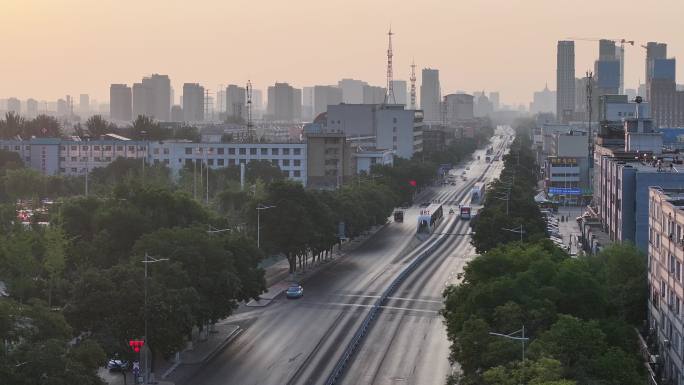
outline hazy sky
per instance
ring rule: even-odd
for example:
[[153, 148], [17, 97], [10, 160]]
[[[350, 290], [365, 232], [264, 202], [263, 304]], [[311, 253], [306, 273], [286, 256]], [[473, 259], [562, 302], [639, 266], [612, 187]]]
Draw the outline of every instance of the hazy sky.
[[[286, 81], [298, 87], [334, 83], [344, 77], [358, 78], [380, 86], [385, 83], [386, 32], [391, 22], [394, 33], [394, 79], [407, 79], [412, 57], [419, 68], [439, 68], [443, 93], [465, 90], [500, 90], [504, 103], [528, 103], [533, 91], [543, 88], [546, 82], [555, 90], [556, 41], [568, 37], [625, 38], [638, 41], [637, 45], [626, 49], [626, 87], [634, 87], [644, 74], [644, 50], [638, 46], [648, 41], [668, 42], [668, 55], [678, 57], [679, 82], [684, 84], [684, 0], [413, 0], [107, 0], [0, 0], [0, 98], [15, 96], [21, 98], [54, 99], [70, 94], [88, 93], [100, 100], [107, 100], [110, 83], [132, 83], [151, 73], [169, 74], [179, 98], [183, 82], [197, 82], [214, 91], [218, 84], [244, 84], [250, 78], [256, 87], [264, 89], [276, 81]], [[591, 67], [598, 53], [598, 42], [582, 41], [576, 44], [576, 67], [578, 76]]]

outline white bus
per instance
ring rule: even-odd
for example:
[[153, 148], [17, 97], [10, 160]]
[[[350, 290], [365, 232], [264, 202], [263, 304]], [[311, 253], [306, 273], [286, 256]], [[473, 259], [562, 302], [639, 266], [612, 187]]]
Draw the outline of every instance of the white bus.
[[418, 217], [418, 224], [417, 233], [432, 233], [443, 216], [443, 208], [441, 204], [433, 204], [421, 209], [420, 213]]
[[484, 201], [484, 197], [486, 188], [484, 182], [476, 182], [471, 191], [471, 204], [482, 204]]

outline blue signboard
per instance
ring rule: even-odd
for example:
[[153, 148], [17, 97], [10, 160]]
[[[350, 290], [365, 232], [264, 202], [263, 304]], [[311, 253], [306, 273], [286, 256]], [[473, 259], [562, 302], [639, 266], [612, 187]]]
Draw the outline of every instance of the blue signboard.
[[551, 187], [548, 192], [550, 193], [548, 194], [559, 195], [581, 195], [581, 190], [578, 188], [555, 188]]

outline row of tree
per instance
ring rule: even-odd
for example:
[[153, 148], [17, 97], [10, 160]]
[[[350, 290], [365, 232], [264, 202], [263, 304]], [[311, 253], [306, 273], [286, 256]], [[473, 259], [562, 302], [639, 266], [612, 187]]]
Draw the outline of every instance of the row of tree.
[[[460, 364], [461, 372], [448, 378], [448, 384], [487, 385], [511, 385], [523, 383], [539, 385], [569, 385], [584, 384], [625, 385], [645, 383], [634, 328], [642, 324], [647, 294], [646, 261], [644, 255], [631, 245], [615, 245], [594, 256], [570, 257], [545, 237], [540, 214], [533, 200], [536, 182], [534, 157], [530, 154], [527, 128], [531, 122], [519, 121], [517, 136], [508, 155], [504, 158], [505, 166], [502, 176], [489, 187], [487, 200], [474, 225], [473, 242], [480, 255], [466, 265], [460, 284], [448, 287], [444, 292], [445, 306], [442, 312], [451, 344], [451, 360]], [[525, 232], [521, 243], [519, 234], [511, 234], [500, 229], [522, 225]], [[523, 329], [527, 340], [521, 341]], [[509, 196], [507, 211], [505, 198]], [[515, 340], [501, 335], [520, 338]]]

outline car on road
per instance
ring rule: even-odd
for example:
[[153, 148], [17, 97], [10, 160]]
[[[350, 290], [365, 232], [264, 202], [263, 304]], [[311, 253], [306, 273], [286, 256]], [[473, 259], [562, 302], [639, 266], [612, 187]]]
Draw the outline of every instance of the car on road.
[[470, 167], [468, 166], [464, 169], [469, 170], [470, 170]]
[[422, 202], [420, 205], [420, 207], [427, 207], [432, 203], [428, 202]]
[[122, 360], [118, 358], [113, 358], [109, 360], [108, 361], [106, 367], [111, 371], [122, 371], [126, 370], [129, 366], [129, 365], [128, 361]]
[[289, 299], [295, 299], [303, 297], [303, 287], [299, 284], [291, 284], [285, 291], [286, 297]]

